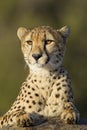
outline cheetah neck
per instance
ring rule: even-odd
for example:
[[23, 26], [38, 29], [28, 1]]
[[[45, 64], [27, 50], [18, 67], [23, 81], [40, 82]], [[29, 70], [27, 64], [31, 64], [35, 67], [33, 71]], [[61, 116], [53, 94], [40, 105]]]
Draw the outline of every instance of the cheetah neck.
[[45, 75], [49, 76], [51, 72], [54, 74], [56, 69], [57, 73], [58, 73], [61, 67], [61, 62], [55, 63], [54, 64], [50, 62], [48, 64], [41, 66], [37, 65], [39, 64], [34, 65], [36, 64], [33, 65], [29, 64], [28, 66], [29, 68], [29, 72], [36, 75], [40, 75], [47, 76]]
[[29, 74], [32, 74], [38, 76], [36, 77], [40, 76], [43, 77], [47, 77], [53, 75], [58, 75], [59, 72], [61, 67], [53, 68], [55, 69], [48, 67], [50, 66], [40, 67], [36, 67], [32, 65], [33, 66], [30, 66]]

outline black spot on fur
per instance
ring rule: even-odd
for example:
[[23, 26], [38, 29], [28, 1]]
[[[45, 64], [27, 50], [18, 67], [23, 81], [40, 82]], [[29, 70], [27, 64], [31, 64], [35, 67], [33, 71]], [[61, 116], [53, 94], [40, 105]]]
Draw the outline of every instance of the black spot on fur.
[[18, 106], [18, 108], [21, 108], [21, 106]]
[[32, 96], [29, 97], [32, 98]]
[[38, 109], [38, 112], [42, 111], [40, 110], [42, 109]]
[[33, 83], [33, 80], [30, 81]]
[[32, 103], [35, 105], [36, 103], [33, 99]]
[[65, 87], [68, 85], [64, 84], [61, 86]]
[[26, 93], [26, 90], [24, 90], [24, 93]]
[[22, 98], [24, 96], [22, 93]]
[[17, 102], [17, 104], [20, 104], [20, 102]]
[[30, 88], [30, 85], [28, 85], [28, 88]]
[[57, 112], [55, 111], [57, 110], [53, 110], [53, 113]]
[[35, 96], [38, 97], [40, 95], [36, 93], [35, 92]]
[[18, 108], [16, 107], [15, 105], [14, 109]]
[[61, 100], [64, 100], [64, 97], [61, 97]]
[[56, 79], [56, 76], [53, 76], [53, 79]]
[[56, 89], [58, 90], [57, 91], [61, 90], [61, 87], [60, 87]]
[[1, 121], [1, 125], [3, 125], [3, 121]]
[[26, 103], [29, 103], [29, 100], [26, 100]]
[[58, 76], [58, 79], [62, 78], [60, 77], [62, 76]]
[[13, 121], [11, 117], [10, 121], [12, 122]]
[[32, 108], [31, 104], [30, 106], [29, 104], [29, 108]]
[[35, 82], [37, 82], [36, 78], [34, 81]]
[[28, 92], [28, 95], [32, 94], [30, 93], [32, 92]]
[[56, 86], [59, 86], [60, 84], [61, 83], [57, 83]]
[[35, 88], [32, 88], [33, 91], [35, 91]]
[[41, 105], [42, 105], [42, 102], [39, 101], [38, 104]]
[[25, 107], [25, 106], [23, 106], [22, 108], [24, 111]]
[[60, 97], [60, 94], [56, 94], [55, 97], [58, 98]]
[[66, 93], [64, 94], [68, 93], [66, 89], [64, 93]]

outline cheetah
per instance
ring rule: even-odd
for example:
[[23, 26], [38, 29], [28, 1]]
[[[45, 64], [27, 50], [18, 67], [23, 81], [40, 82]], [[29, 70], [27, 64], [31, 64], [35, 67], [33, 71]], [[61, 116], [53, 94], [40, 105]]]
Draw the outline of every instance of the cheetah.
[[19, 93], [16, 99], [8, 112], [5, 113], [0, 119], [0, 125], [1, 129], [4, 126], [11, 125], [9, 126], [15, 125], [23, 127], [34, 125], [35, 123], [36, 122], [45, 117], [47, 118], [54, 117], [59, 117], [61, 121], [65, 122], [63, 123], [73, 124], [77, 123], [79, 120], [80, 116], [79, 112], [74, 104], [74, 102], [71, 84], [71, 80], [69, 75], [65, 68], [63, 67], [62, 63], [66, 47], [66, 43], [67, 39], [69, 36], [70, 32], [70, 28], [67, 26], [65, 26], [60, 29], [55, 30], [49, 26], [41, 26], [31, 29], [27, 29], [23, 27], [18, 28], [17, 33], [19, 40], [20, 38], [21, 44], [21, 49], [26, 63], [29, 68], [29, 74], [26, 79], [24, 83], [23, 83]]

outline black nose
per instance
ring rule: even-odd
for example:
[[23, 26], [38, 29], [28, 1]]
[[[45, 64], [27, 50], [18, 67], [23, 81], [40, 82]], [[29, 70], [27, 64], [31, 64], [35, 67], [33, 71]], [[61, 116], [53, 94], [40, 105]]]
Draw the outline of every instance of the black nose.
[[41, 54], [32, 54], [33, 58], [36, 60], [37, 60], [43, 55]]

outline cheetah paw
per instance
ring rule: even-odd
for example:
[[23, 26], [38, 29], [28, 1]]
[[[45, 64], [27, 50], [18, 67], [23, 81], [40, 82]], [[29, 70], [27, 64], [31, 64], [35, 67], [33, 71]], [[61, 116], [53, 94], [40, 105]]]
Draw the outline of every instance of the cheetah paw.
[[16, 118], [17, 118], [17, 126], [24, 127], [32, 126], [37, 125], [38, 125], [45, 122], [46, 120], [47, 122], [47, 119], [41, 115], [35, 114], [37, 113], [32, 113], [28, 114], [24, 112], [20, 113], [19, 113]]
[[71, 124], [75, 124], [79, 122], [79, 119], [80, 115], [78, 111], [75, 107], [75, 105], [74, 107], [72, 103], [68, 104], [68, 102], [65, 106], [65, 108], [62, 114], [61, 115], [61, 120], [65, 122], [63, 123]]
[[17, 119], [17, 126], [22, 127], [27, 127], [33, 125], [33, 121], [29, 114], [25, 113], [23, 114], [18, 116]]

